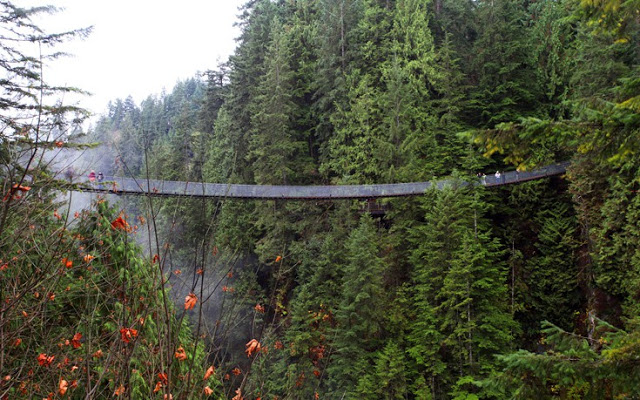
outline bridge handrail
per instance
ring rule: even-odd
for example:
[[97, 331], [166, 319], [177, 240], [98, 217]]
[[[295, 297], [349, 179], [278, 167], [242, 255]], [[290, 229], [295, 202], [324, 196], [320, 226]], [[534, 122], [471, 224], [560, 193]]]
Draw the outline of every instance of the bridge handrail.
[[[211, 183], [179, 181], [170, 181], [153, 179], [149, 180], [111, 176], [106, 176], [102, 182], [87, 183], [81, 188], [86, 191], [159, 196], [184, 196], [253, 199], [289, 199], [293, 200], [330, 199], [368, 199], [388, 197], [397, 197], [421, 195], [434, 184], [439, 190], [455, 181], [449, 179], [445, 179], [432, 182], [418, 182], [385, 184], [341, 185], [290, 186]], [[483, 184], [489, 187], [518, 183], [550, 176], [564, 174], [569, 163], [563, 162], [530, 171], [516, 171], [502, 172], [499, 179], [493, 173], [474, 183]]]

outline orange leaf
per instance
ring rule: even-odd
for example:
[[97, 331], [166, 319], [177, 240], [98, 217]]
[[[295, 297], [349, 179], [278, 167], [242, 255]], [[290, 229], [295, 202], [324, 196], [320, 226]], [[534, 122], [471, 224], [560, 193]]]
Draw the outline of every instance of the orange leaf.
[[207, 396], [209, 396], [215, 392], [208, 386], [207, 385], [204, 389], [204, 394]]
[[253, 339], [250, 341], [245, 345], [246, 349], [245, 351], [248, 357], [251, 357], [254, 352], [256, 353], [260, 352], [261, 348], [261, 347], [260, 343], [255, 339]]
[[124, 386], [122, 385], [121, 385], [115, 390], [114, 395], [115, 396], [119, 396], [123, 394], [125, 390]]
[[166, 385], [168, 384], [168, 376], [167, 374], [163, 372], [164, 373], [158, 373], [157, 375], [160, 382]]
[[123, 230], [128, 232], [132, 230], [131, 229], [129, 225], [125, 219], [121, 216], [120, 216], [111, 222], [112, 229], [117, 230]]
[[214, 366], [210, 366], [206, 371], [205, 375], [204, 376], [203, 380], [206, 380], [215, 373], [215, 369]]
[[95, 257], [95, 256], [88, 254], [86, 255], [85, 255], [83, 259], [85, 263], [88, 263], [92, 261]]
[[302, 386], [305, 379], [305, 375], [304, 370], [297, 379], [295, 383], [296, 387], [300, 387]]
[[156, 393], [161, 390], [162, 386], [163, 386], [161, 382], [157, 382], [153, 391], [155, 393]]
[[76, 333], [73, 337], [71, 341], [71, 345], [76, 349], [82, 346], [82, 345], [80, 341], [82, 337], [82, 334], [80, 333]]
[[97, 358], [101, 358], [103, 354], [102, 350], [97, 350], [97, 351], [93, 353], [92, 357]]
[[68, 389], [69, 384], [68, 383], [66, 380], [62, 379], [60, 379], [59, 386], [59, 392], [61, 396], [64, 396]]
[[16, 348], [18, 346], [22, 343], [22, 339], [21, 338], [17, 338], [17, 340], [16, 338], [13, 344]]
[[233, 374], [233, 375], [237, 376], [241, 374], [243, 372], [237, 367], [235, 368], [231, 371]]
[[277, 263], [281, 261], [282, 259], [282, 258], [280, 255], [276, 257], [275, 262]]
[[239, 388], [235, 390], [236, 395], [231, 399], [234, 400], [244, 400], [243, 395], [242, 397], [241, 389]]
[[197, 302], [197, 298], [195, 294], [193, 293], [191, 293], [185, 297], [185, 301], [184, 306], [185, 310], [189, 310], [194, 308]]
[[277, 340], [275, 344], [275, 348], [279, 350], [283, 349], [284, 347], [281, 341]]
[[177, 275], [179, 275], [183, 272], [179, 269], [175, 269], [177, 270], [174, 270], [174, 274]]
[[50, 366], [53, 361], [55, 357], [53, 356], [48, 356], [44, 353], [41, 353], [37, 358], [37, 360], [40, 366], [46, 367]]
[[265, 311], [264, 307], [261, 305], [260, 304], [256, 304], [255, 308], [254, 306], [255, 311], [262, 313], [266, 312]]
[[181, 361], [183, 361], [187, 359], [188, 358], [186, 353], [182, 346], [180, 346], [176, 351], [174, 354], [175, 358]]
[[31, 190], [31, 187], [27, 186], [20, 185], [16, 184], [14, 184], [12, 188], [14, 190], [12, 191], [17, 191], [26, 192]]
[[120, 330], [122, 342], [123, 341], [126, 343], [130, 343], [130, 340], [135, 338], [136, 337], [137, 337], [138, 332], [136, 329], [130, 328], [121, 328]]

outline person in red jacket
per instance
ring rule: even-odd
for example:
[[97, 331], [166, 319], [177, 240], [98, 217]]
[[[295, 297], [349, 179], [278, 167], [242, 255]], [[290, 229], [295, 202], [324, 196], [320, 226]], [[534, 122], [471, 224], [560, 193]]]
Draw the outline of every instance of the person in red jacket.
[[96, 178], [96, 174], [94, 170], [91, 170], [91, 171], [88, 176], [89, 177], [89, 181], [92, 183], [94, 182]]

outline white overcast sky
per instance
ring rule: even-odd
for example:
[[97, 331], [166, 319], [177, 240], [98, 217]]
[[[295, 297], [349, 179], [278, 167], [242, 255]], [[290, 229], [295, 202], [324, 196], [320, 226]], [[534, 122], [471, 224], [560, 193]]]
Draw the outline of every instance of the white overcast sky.
[[105, 112], [108, 101], [132, 95], [137, 104], [149, 95], [158, 94], [165, 88], [169, 92], [177, 81], [192, 77], [198, 72], [216, 68], [219, 63], [226, 61], [235, 48], [239, 31], [234, 25], [244, 0], [17, 0], [14, 4], [22, 6], [49, 4], [66, 9], [56, 14], [45, 16], [35, 22], [50, 32], [67, 30], [94, 25], [94, 31], [86, 40], [73, 40], [64, 50], [74, 54], [72, 58], [58, 59], [45, 74], [45, 82], [78, 87], [92, 93], [92, 97], [86, 98], [79, 104], [97, 114]]

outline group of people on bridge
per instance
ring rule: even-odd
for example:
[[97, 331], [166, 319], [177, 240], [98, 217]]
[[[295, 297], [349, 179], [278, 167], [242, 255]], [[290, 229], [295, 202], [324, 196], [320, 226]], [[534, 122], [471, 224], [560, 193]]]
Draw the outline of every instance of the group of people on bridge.
[[[102, 172], [97, 173], [93, 170], [92, 169], [88, 175], [88, 179], [89, 181], [92, 185], [97, 181], [99, 189], [100, 188], [102, 188], [102, 183], [104, 180], [104, 176]], [[66, 177], [71, 183], [73, 179], [75, 174], [73, 167], [70, 167], [66, 169], [65, 174]]]
[[[493, 183], [494, 184], [498, 185], [507, 183], [506, 182], [506, 173], [502, 172], [499, 170], [497, 170], [494, 175], [495, 179]], [[487, 185], [486, 174], [482, 173], [483, 172], [478, 172], [477, 175], [483, 185]], [[515, 169], [515, 180], [517, 183], [520, 179], [520, 168]]]

